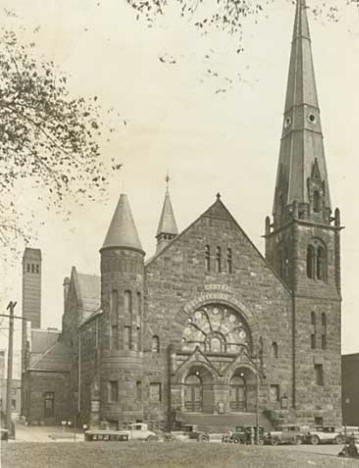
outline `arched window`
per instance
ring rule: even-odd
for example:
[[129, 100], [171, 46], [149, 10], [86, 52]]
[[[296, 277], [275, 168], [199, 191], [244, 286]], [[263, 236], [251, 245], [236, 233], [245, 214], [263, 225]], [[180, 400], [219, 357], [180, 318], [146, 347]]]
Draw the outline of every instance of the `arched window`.
[[216, 272], [219, 273], [221, 272], [221, 247], [217, 246], [216, 251]]
[[132, 298], [131, 291], [125, 291], [124, 296], [124, 310], [125, 316], [131, 316], [132, 314]]
[[321, 341], [321, 347], [324, 351], [327, 347], [327, 323], [326, 314], [323, 312], [321, 315], [322, 328]]
[[312, 279], [314, 278], [315, 262], [315, 250], [313, 246], [311, 245], [310, 244], [307, 248], [306, 268], [307, 273], [307, 277]]
[[316, 261], [317, 265], [317, 278], [321, 280], [326, 280], [326, 260], [325, 249], [321, 246], [319, 246], [317, 250], [317, 256]]
[[278, 358], [278, 346], [277, 342], [273, 342], [272, 345], [272, 350], [273, 356], [274, 358]]
[[137, 350], [141, 350], [141, 336], [142, 318], [142, 300], [141, 293], [139, 292], [137, 292]]
[[320, 210], [320, 195], [318, 190], [315, 190], [313, 193], [313, 211], [315, 212], [319, 212]]
[[114, 289], [111, 293], [110, 310], [111, 333], [110, 345], [111, 349], [119, 349], [118, 323], [119, 316], [118, 309], [118, 291]]
[[160, 351], [160, 341], [158, 336], [156, 335], [155, 334], [152, 338], [152, 352], [155, 353], [159, 353]]
[[228, 273], [232, 274], [232, 250], [233, 249], [229, 248], [227, 250], [227, 269]]
[[124, 293], [124, 317], [126, 325], [125, 324], [124, 331], [124, 349], [132, 349], [132, 296], [131, 291], [126, 290]]
[[311, 334], [311, 349], [315, 349], [316, 347], [316, 316], [314, 311], [312, 311], [311, 314], [311, 323], [312, 327]]
[[206, 271], [210, 272], [210, 247], [211, 246], [207, 245], [205, 247], [205, 265]]

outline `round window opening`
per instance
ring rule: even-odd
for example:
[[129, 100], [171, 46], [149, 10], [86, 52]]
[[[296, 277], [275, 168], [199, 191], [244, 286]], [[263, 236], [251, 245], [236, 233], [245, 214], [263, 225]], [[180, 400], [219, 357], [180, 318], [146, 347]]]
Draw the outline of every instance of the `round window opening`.
[[284, 124], [285, 128], [288, 128], [291, 124], [292, 121], [290, 116], [286, 117]]
[[309, 114], [308, 119], [311, 123], [315, 123], [316, 119], [315, 115], [313, 114]]

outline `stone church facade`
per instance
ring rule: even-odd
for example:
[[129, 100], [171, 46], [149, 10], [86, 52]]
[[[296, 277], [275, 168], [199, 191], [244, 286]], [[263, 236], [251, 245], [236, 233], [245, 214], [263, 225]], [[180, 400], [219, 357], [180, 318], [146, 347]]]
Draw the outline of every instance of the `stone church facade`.
[[[100, 277], [82, 274], [74, 268], [64, 283], [65, 307], [62, 328], [57, 340], [42, 356], [31, 359], [31, 343], [23, 377], [26, 406], [24, 412], [29, 421], [46, 419], [37, 400], [53, 395], [52, 410], [46, 414], [54, 421], [76, 416], [78, 423], [94, 425], [106, 420], [112, 427], [120, 427], [135, 421], [148, 421], [154, 426], [172, 427], [179, 421], [210, 421], [211, 427], [223, 424], [223, 420], [241, 422], [258, 411], [262, 419], [273, 425], [284, 422], [297, 422], [314, 425], [340, 425], [342, 421], [341, 408], [341, 365], [340, 216], [338, 208], [332, 213], [314, 74], [308, 23], [304, 0], [297, 1], [279, 160], [272, 217], [265, 221], [265, 258], [257, 249], [230, 213], [218, 194], [212, 205], [182, 233], [178, 232], [170, 197], [167, 189], [157, 233], [157, 249], [155, 255], [146, 261], [127, 196], [121, 195], [102, 247]], [[51, 390], [46, 392], [46, 383], [53, 366]]]

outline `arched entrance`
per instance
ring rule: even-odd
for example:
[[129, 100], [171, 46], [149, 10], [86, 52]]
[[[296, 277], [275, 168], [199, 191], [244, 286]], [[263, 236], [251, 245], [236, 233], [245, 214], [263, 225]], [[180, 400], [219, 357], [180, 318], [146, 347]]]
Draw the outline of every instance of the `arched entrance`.
[[213, 412], [213, 381], [211, 373], [203, 366], [196, 366], [191, 368], [184, 380], [184, 407], [187, 412]]
[[249, 368], [245, 367], [239, 367], [234, 373], [230, 381], [230, 398], [229, 405], [231, 411], [244, 412], [250, 412], [254, 411], [255, 407], [256, 391], [256, 376]]
[[231, 378], [230, 384], [230, 409], [233, 411], [239, 411], [243, 412], [247, 411], [247, 397], [246, 380], [241, 375], [236, 375]]
[[188, 375], [185, 381], [185, 410], [192, 412], [202, 412], [203, 395], [203, 391], [202, 382], [199, 376], [192, 374], [193, 375]]

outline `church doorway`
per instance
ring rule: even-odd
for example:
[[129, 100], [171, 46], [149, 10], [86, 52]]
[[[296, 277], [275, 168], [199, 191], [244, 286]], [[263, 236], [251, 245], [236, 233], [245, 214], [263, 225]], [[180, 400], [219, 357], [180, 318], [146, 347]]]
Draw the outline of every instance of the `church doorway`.
[[246, 382], [244, 375], [236, 375], [232, 377], [230, 384], [230, 409], [233, 411], [247, 412], [247, 393]]
[[197, 366], [192, 368], [191, 368], [184, 381], [184, 406], [186, 411], [191, 412], [212, 412], [214, 404], [213, 401], [213, 381], [212, 376], [206, 368], [201, 366]]
[[230, 400], [229, 402], [230, 410], [234, 412], [251, 412], [255, 410], [255, 399], [256, 385], [255, 374], [249, 369], [245, 367], [241, 368], [238, 368], [234, 373], [230, 381]]
[[190, 412], [202, 412], [203, 395], [203, 391], [202, 382], [198, 375], [193, 374], [187, 376], [185, 383], [185, 409]]

